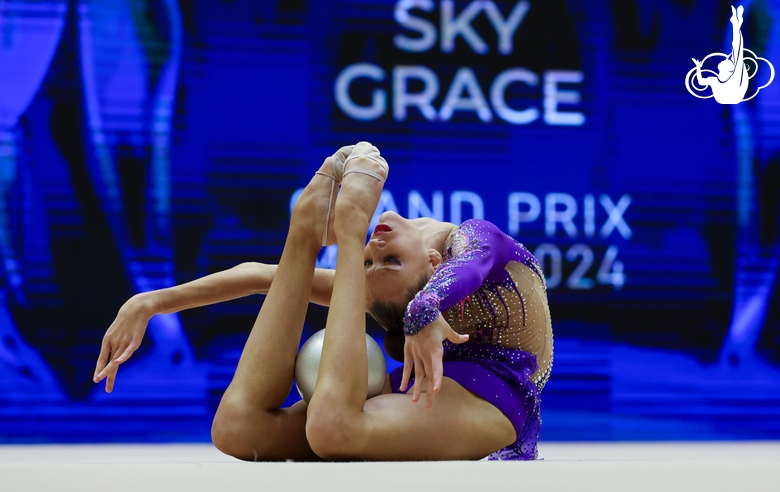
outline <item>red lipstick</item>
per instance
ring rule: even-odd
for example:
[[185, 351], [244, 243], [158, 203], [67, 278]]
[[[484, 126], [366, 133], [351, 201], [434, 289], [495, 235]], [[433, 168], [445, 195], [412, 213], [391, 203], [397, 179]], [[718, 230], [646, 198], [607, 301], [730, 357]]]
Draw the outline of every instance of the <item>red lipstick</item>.
[[385, 224], [378, 224], [374, 230], [374, 234], [379, 234], [392, 231], [392, 228]]

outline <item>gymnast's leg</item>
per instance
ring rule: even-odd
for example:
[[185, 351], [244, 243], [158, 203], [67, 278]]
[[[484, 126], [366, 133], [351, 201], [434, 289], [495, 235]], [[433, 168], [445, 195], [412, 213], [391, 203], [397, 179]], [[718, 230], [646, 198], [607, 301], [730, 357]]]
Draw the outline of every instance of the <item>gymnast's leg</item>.
[[[516, 433], [509, 419], [496, 407], [468, 391], [453, 380], [445, 377], [433, 407], [426, 409], [423, 403], [413, 403], [409, 394], [383, 394], [366, 401], [368, 364], [365, 343], [365, 276], [363, 264], [363, 250], [367, 228], [382, 191], [382, 182], [370, 176], [355, 173], [344, 176], [342, 190], [336, 205], [335, 230], [339, 246], [337, 265], [316, 389], [309, 403], [306, 425], [306, 437], [313, 450], [325, 459], [394, 460], [479, 459], [514, 442]], [[386, 176], [385, 172], [366, 158], [355, 164]]]
[[[302, 193], [293, 210], [288, 236], [275, 276], [243, 350], [235, 374], [220, 403], [212, 427], [212, 439], [215, 446], [225, 453], [244, 460], [298, 460], [317, 459], [307, 442], [305, 434], [306, 402], [299, 402], [288, 408], [280, 408], [289, 393], [294, 377], [294, 367], [313, 280], [316, 258], [321, 246], [321, 238], [332, 182], [327, 176], [315, 175]], [[331, 158], [327, 158], [320, 170], [331, 174]]]

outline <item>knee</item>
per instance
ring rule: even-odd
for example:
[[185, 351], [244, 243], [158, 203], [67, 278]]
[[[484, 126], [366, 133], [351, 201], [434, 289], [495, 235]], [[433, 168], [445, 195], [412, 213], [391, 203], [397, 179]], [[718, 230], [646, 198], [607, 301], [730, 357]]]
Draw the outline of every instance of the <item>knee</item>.
[[306, 437], [313, 451], [320, 457], [327, 460], [342, 460], [356, 457], [356, 451], [357, 437], [354, 431], [353, 419], [348, 418], [342, 410], [332, 407], [327, 409], [322, 406], [310, 405], [307, 413], [306, 430]]
[[249, 441], [251, 426], [257, 427], [258, 423], [255, 415], [254, 423], [250, 421], [251, 414], [245, 406], [238, 403], [232, 402], [223, 398], [212, 421], [211, 436], [213, 445], [223, 453], [241, 460], [252, 461], [267, 460], [267, 450], [258, 448]]
[[223, 400], [217, 410], [212, 423], [211, 434], [212, 442], [217, 449], [230, 456], [240, 459], [248, 459], [246, 449], [242, 449], [240, 436], [242, 429], [240, 420], [236, 418], [236, 411], [228, 405], [225, 405]]

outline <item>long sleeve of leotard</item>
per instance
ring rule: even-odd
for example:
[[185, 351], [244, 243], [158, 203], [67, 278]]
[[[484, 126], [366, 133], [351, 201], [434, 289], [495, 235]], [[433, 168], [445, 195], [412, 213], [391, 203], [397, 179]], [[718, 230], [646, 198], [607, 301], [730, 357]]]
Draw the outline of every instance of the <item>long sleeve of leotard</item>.
[[454, 234], [444, 260], [432, 276], [424, 289], [417, 293], [407, 307], [404, 318], [404, 335], [414, 335], [437, 318], [441, 312], [448, 310], [463, 299], [477, 291], [488, 278], [506, 275], [505, 267], [510, 259], [510, 253], [514, 253], [516, 243], [491, 223], [483, 220], [472, 219], [463, 223]]

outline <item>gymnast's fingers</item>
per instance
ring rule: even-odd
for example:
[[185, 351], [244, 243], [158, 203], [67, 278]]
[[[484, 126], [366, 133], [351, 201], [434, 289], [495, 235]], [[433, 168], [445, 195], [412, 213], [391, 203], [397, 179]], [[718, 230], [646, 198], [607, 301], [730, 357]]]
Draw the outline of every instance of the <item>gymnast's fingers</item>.
[[401, 391], [406, 391], [409, 380], [411, 373], [414, 360], [412, 356], [412, 351], [409, 344], [405, 344], [404, 351], [404, 359], [403, 374], [401, 383], [399, 389]]
[[425, 372], [431, 376], [428, 379], [428, 391], [425, 396], [425, 408], [431, 408], [433, 405], [433, 400], [437, 393], [441, 388], [441, 380], [443, 369], [442, 370], [441, 356], [437, 357], [438, 354], [434, 353], [430, 362], [431, 366], [431, 370]]
[[95, 382], [99, 382], [106, 378], [108, 374], [112, 369], [115, 364], [116, 353], [122, 353], [124, 349], [117, 346], [118, 344], [109, 343], [105, 353], [105, 357], [108, 361], [97, 375], [94, 380]]
[[462, 335], [457, 333], [449, 326], [445, 336], [447, 340], [453, 343], [458, 344], [467, 342], [470, 336], [466, 334]]
[[412, 401], [415, 402], [419, 401], [420, 396], [423, 382], [425, 375], [423, 361], [423, 357], [416, 357], [414, 365], [415, 375], [415, 380], [413, 386], [413, 396]]
[[111, 350], [109, 344], [105, 338], [104, 338], [101, 345], [101, 350], [97, 362], [95, 370], [93, 377], [93, 381], [97, 384], [100, 380], [99, 375], [106, 366], [108, 361], [108, 357]]
[[443, 370], [442, 355], [440, 351], [434, 354], [431, 362], [432, 368], [433, 393], [440, 392], [443, 375]]
[[113, 361], [117, 364], [120, 364], [126, 361], [134, 352], [139, 346], [133, 341], [122, 354]]
[[113, 390], [115, 380], [118, 369], [118, 365], [113, 361], [108, 365], [112, 367], [107, 374], [105, 391], [110, 394]]

